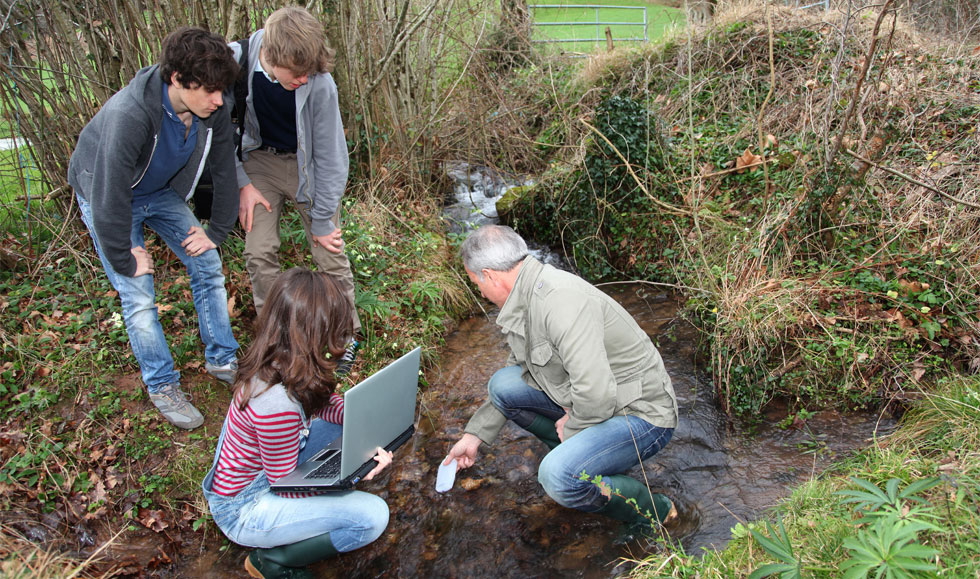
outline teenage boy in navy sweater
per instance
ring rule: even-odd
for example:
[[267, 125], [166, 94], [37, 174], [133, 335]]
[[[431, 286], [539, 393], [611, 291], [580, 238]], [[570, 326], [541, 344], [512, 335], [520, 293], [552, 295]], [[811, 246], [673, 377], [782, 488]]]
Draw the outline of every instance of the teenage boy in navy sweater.
[[[361, 325], [354, 307], [354, 284], [349, 260], [345, 254], [340, 223], [341, 201], [348, 175], [348, 152], [339, 108], [337, 87], [328, 70], [329, 55], [322, 26], [311, 13], [300, 7], [292, 6], [273, 11], [263, 27], [249, 38], [248, 69], [248, 93], [243, 123], [242, 162], [238, 167], [238, 182], [240, 189], [240, 222], [246, 233], [245, 255], [256, 309], [261, 309], [270, 287], [280, 272], [279, 255], [280, 241], [279, 226], [284, 204], [288, 200], [294, 204], [301, 217], [317, 268], [338, 278], [351, 306], [356, 336], [360, 333]], [[357, 342], [351, 342], [341, 364], [341, 372], [352, 361]], [[241, 49], [239, 43], [232, 43], [237, 58]]]

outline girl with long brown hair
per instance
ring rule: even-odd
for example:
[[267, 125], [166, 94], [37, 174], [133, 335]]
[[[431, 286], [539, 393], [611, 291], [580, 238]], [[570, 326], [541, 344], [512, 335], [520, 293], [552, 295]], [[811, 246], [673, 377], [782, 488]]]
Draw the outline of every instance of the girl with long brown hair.
[[[243, 546], [256, 547], [246, 559], [245, 568], [254, 577], [312, 577], [304, 567], [312, 563], [368, 544], [379, 537], [388, 523], [388, 505], [380, 498], [362, 491], [348, 491], [312, 496], [274, 494], [268, 487], [342, 433], [343, 399], [336, 391], [336, 366], [354, 332], [350, 302], [334, 276], [297, 267], [280, 275], [273, 285], [257, 323], [257, 335], [240, 364], [234, 394], [218, 444], [214, 464], [202, 485], [214, 520], [229, 539]], [[379, 448], [375, 459], [379, 464], [363, 480], [370, 480], [391, 462], [391, 454]]]

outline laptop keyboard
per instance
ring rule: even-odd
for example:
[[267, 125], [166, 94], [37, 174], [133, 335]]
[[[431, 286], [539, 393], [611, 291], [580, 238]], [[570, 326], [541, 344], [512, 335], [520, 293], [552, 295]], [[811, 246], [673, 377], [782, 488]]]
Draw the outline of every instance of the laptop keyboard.
[[333, 454], [327, 458], [324, 462], [305, 476], [308, 479], [318, 479], [335, 478], [339, 476], [341, 465], [341, 453], [333, 450]]

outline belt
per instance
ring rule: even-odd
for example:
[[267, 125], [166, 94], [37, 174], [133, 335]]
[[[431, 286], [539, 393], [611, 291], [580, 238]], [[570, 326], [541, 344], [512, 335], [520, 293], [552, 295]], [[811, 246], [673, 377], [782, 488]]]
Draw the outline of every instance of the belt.
[[296, 154], [296, 149], [282, 149], [269, 146], [263, 145], [258, 148], [258, 150], [268, 152], [276, 156]]

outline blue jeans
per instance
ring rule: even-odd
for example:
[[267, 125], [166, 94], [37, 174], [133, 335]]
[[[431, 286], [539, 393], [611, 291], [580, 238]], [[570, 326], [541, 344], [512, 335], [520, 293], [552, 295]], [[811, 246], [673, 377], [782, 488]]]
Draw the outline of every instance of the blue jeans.
[[[214, 471], [214, 465], [201, 485], [216, 524], [229, 539], [245, 547], [269, 548], [294, 543], [329, 532], [334, 547], [341, 552], [348, 552], [369, 544], [378, 538], [386, 528], [390, 511], [382, 498], [360, 491], [343, 491], [302, 498], [287, 498], [278, 496], [270, 490], [268, 478], [263, 472], [235, 497], [221, 496], [211, 490]], [[307, 440], [301, 439], [300, 463], [341, 434], [341, 426], [316, 419], [312, 422]], [[227, 427], [227, 422], [216, 449], [215, 464], [222, 445]]]
[[[191, 227], [201, 227], [188, 205], [174, 191], [167, 189], [145, 206], [133, 208], [131, 242], [133, 247], [145, 247], [143, 226], [147, 226], [157, 233], [184, 264], [190, 278], [190, 285], [198, 318], [200, 335], [205, 347], [205, 359], [213, 365], [225, 365], [236, 359], [236, 353], [239, 346], [232, 333], [227, 307], [227, 297], [219, 252], [215, 248], [195, 257], [188, 256], [181, 246]], [[132, 349], [142, 372], [142, 377], [150, 393], [157, 392], [164, 384], [179, 382], [179, 374], [175, 369], [169, 346], [158, 318], [152, 273], [132, 278], [116, 272], [104, 256], [102, 247], [94, 232], [91, 206], [81, 195], [76, 195], [82, 218], [88, 229], [107, 276], [120, 297], [125, 325]]]
[[[605, 506], [608, 501], [593, 482], [580, 480], [581, 473], [585, 472], [588, 476], [621, 474], [660, 451], [671, 439], [674, 429], [658, 427], [634, 416], [617, 415], [579, 432], [556, 447], [545, 456], [538, 468], [538, 480], [548, 495], [563, 506], [593, 513]], [[543, 392], [530, 387], [523, 381], [520, 366], [509, 366], [497, 371], [489, 381], [490, 400], [501, 412], [519, 426], [527, 427], [537, 414], [556, 421], [566, 413]]]

